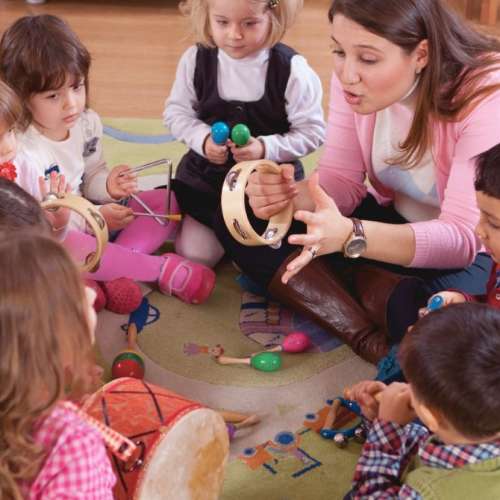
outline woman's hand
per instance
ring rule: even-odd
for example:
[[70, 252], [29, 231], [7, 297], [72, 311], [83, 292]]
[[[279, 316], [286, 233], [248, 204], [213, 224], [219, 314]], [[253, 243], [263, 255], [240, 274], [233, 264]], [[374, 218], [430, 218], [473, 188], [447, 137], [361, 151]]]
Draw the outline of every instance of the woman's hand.
[[370, 381], [363, 381], [344, 391], [344, 397], [357, 402], [361, 409], [362, 413], [367, 419], [372, 420], [378, 416], [379, 410], [379, 403], [376, 396], [386, 389], [387, 386], [383, 383], [378, 381], [368, 380]]
[[263, 143], [254, 137], [251, 137], [245, 146], [238, 146], [230, 140], [228, 141], [228, 145], [232, 153], [235, 162], [248, 161], [263, 159], [265, 154], [265, 148]]
[[138, 184], [137, 175], [131, 171], [131, 168], [127, 165], [118, 165], [112, 169], [107, 178], [106, 183], [106, 187], [109, 194], [112, 198], [118, 200], [128, 196], [131, 194], [135, 194], [138, 190]]
[[379, 407], [378, 418], [382, 420], [396, 423], [404, 426], [416, 418], [416, 414], [412, 406], [410, 389], [408, 384], [395, 382], [388, 386], [385, 390], [380, 393], [379, 400]]
[[255, 215], [262, 219], [267, 219], [280, 212], [298, 195], [298, 189], [294, 177], [294, 166], [290, 164], [283, 164], [280, 169], [280, 173], [266, 173], [257, 171], [251, 174], [248, 181], [246, 189], [246, 193], [249, 199], [249, 203]]
[[[441, 297], [443, 301], [441, 307], [448, 306], [452, 304], [456, 304], [466, 302], [466, 297], [462, 293], [453, 291], [441, 291], [431, 296], [428, 301], [428, 305], [434, 297]], [[428, 307], [424, 307], [419, 310], [419, 317], [422, 317], [426, 315], [431, 312]]]
[[333, 199], [329, 197], [319, 184], [318, 174], [314, 173], [310, 178], [308, 184], [310, 195], [315, 205], [315, 212], [300, 210], [295, 213], [294, 218], [304, 222], [307, 226], [307, 234], [289, 236], [288, 240], [290, 244], [300, 245], [304, 247], [300, 255], [289, 263], [281, 279], [285, 284], [316, 256], [327, 254], [340, 251], [352, 230], [352, 221], [341, 214]]
[[132, 209], [119, 204], [113, 203], [109, 203], [100, 207], [100, 213], [104, 218], [110, 231], [120, 230], [127, 226], [134, 218]]
[[[42, 176], [38, 178], [39, 187], [42, 200], [46, 198], [49, 193], [55, 194], [57, 197], [61, 197], [65, 194], [71, 192], [71, 186], [67, 183], [64, 175], [59, 175], [54, 171], [52, 171], [49, 176], [48, 183], [48, 188], [46, 179]], [[64, 208], [60, 207], [55, 210], [44, 210], [46, 219], [48, 220], [54, 232], [62, 231], [66, 226], [69, 220], [71, 212], [69, 208]]]
[[210, 134], [206, 137], [203, 148], [206, 158], [212, 163], [218, 165], [223, 165], [227, 162], [228, 156], [228, 148], [225, 144], [221, 145], [215, 143]]

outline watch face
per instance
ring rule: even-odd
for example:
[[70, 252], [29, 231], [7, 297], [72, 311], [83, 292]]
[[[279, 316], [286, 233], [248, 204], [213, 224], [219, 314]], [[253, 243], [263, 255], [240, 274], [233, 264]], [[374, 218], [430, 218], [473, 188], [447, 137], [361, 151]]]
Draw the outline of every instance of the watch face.
[[346, 245], [345, 252], [347, 256], [352, 258], [356, 258], [363, 254], [367, 246], [366, 239], [362, 237], [355, 237]]

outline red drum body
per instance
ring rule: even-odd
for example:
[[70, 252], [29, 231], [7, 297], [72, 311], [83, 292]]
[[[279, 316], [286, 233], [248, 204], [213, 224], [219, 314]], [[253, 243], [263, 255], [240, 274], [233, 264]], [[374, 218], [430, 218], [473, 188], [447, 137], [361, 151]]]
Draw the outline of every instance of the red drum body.
[[222, 487], [225, 465], [228, 457], [229, 443], [226, 425], [218, 413], [174, 393], [141, 380], [130, 378], [121, 378], [107, 384], [87, 400], [83, 408], [88, 414], [130, 439], [139, 447], [134, 457], [139, 459], [126, 464], [110, 454], [117, 480], [114, 492], [115, 499], [121, 500], [217, 500]]

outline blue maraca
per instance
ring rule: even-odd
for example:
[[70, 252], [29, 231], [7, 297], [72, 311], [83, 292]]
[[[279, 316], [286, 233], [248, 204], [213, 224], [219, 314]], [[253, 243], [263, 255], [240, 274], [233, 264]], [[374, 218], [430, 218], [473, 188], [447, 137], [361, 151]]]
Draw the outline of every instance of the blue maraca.
[[213, 124], [211, 128], [211, 135], [212, 139], [216, 144], [220, 145], [224, 145], [228, 139], [230, 134], [230, 128], [225, 122], [219, 121]]
[[440, 308], [444, 305], [444, 300], [442, 296], [440, 295], [435, 295], [429, 302], [427, 306], [428, 310], [432, 311], [436, 310]]

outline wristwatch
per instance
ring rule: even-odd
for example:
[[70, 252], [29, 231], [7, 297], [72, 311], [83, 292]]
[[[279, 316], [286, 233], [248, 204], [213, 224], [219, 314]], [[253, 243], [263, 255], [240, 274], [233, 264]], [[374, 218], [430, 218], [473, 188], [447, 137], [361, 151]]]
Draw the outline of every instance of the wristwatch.
[[350, 258], [357, 258], [361, 256], [366, 250], [367, 246], [367, 242], [361, 220], [353, 217], [351, 218], [353, 225], [353, 231], [345, 242], [343, 248], [344, 256]]

